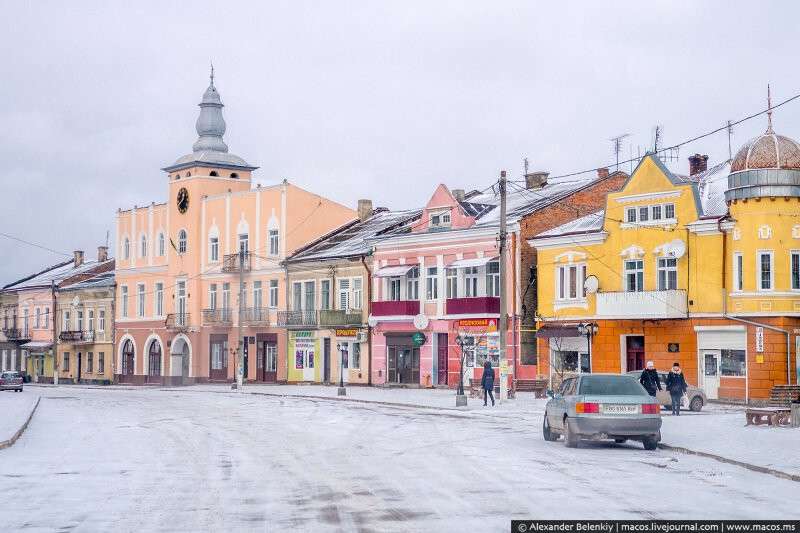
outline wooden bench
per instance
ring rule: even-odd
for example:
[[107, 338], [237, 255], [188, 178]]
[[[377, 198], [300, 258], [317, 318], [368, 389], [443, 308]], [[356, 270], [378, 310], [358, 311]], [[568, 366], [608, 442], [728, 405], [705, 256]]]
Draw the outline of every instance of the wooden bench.
[[542, 398], [546, 397], [547, 385], [547, 380], [543, 379], [519, 379], [515, 381], [515, 390], [521, 392], [534, 392], [536, 398]]
[[790, 409], [778, 408], [747, 408], [745, 413], [746, 419], [746, 425], [759, 425], [782, 426], [788, 426], [790, 423]]

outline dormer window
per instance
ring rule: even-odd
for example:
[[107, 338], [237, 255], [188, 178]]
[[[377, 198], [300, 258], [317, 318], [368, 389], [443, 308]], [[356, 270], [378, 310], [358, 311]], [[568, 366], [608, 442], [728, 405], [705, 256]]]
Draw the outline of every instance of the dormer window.
[[433, 228], [449, 228], [451, 224], [451, 216], [449, 211], [441, 211], [443, 212], [431, 213], [430, 218], [430, 226], [433, 230]]
[[215, 171], [211, 171], [210, 174], [211, 177], [217, 177], [218, 175], [219, 174]]

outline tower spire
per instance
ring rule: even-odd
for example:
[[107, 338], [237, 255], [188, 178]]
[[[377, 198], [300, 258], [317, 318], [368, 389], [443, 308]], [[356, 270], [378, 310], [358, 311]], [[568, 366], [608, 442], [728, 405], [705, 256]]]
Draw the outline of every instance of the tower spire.
[[767, 90], [767, 98], [768, 108], [767, 112], [768, 120], [768, 128], [766, 134], [770, 134], [774, 133], [772, 123], [772, 114], [771, 95], [770, 86], [768, 83]]
[[214, 87], [214, 71], [213, 62], [214, 61], [210, 62], [210, 86], [213, 87]]

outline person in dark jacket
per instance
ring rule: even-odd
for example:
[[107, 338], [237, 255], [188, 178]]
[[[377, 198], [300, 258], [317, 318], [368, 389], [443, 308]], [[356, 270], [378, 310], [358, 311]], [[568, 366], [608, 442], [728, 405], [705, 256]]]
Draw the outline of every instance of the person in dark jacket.
[[490, 361], [486, 359], [483, 369], [483, 374], [481, 380], [481, 384], [484, 391], [484, 406], [487, 406], [487, 394], [490, 399], [491, 397], [492, 406], [495, 406], [495, 400], [493, 395], [494, 383], [494, 371]]
[[681, 399], [687, 390], [688, 386], [681, 370], [679, 363], [675, 362], [666, 380], [666, 389], [670, 392], [672, 403], [672, 414], [677, 416], [680, 415]]
[[656, 391], [662, 389], [658, 373], [653, 362], [654, 361], [648, 361], [645, 369], [642, 373], [639, 380], [641, 384], [647, 391], [650, 396], [655, 397], [657, 393]]

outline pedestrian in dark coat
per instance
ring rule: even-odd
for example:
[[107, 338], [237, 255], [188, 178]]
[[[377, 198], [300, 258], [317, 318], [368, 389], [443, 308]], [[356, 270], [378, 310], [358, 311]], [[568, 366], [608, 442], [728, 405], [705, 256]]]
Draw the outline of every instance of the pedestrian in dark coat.
[[655, 397], [657, 390], [662, 390], [662, 389], [658, 373], [653, 362], [648, 360], [646, 368], [642, 373], [639, 380], [641, 384], [647, 391], [650, 396]]
[[675, 362], [666, 380], [666, 389], [670, 392], [672, 403], [672, 414], [677, 416], [680, 415], [681, 398], [685, 393], [688, 387], [685, 378], [682, 373], [679, 363]]
[[493, 395], [494, 385], [494, 371], [492, 367], [491, 362], [488, 360], [484, 362], [483, 373], [481, 380], [481, 384], [484, 391], [484, 406], [487, 406], [487, 399], [491, 397], [492, 406], [495, 406], [495, 400]]

